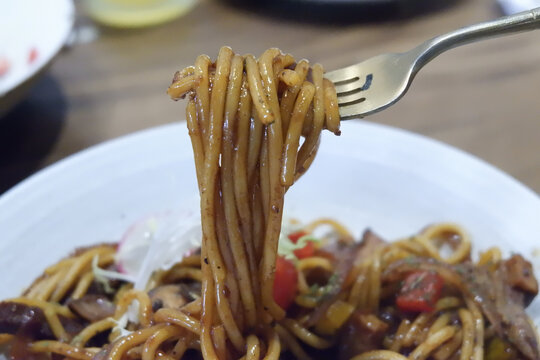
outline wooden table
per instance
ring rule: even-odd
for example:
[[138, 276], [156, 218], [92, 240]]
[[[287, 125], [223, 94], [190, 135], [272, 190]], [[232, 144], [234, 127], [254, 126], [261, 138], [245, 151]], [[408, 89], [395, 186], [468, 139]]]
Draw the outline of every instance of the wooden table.
[[[467, 24], [497, 17], [500, 13], [492, 0], [466, 0], [444, 11], [408, 20], [379, 23], [338, 26], [303, 23], [252, 14], [217, 1], [201, 1], [189, 15], [158, 27], [134, 31], [116, 31], [98, 28], [100, 35], [95, 41], [76, 44], [62, 53], [30, 97], [10, 115], [8, 121], [0, 121], [1, 168], [4, 189], [21, 178], [40, 168], [97, 143], [139, 130], [183, 119], [184, 104], [171, 102], [164, 92], [176, 70], [193, 63], [196, 56], [202, 52], [215, 57], [220, 46], [228, 44], [237, 52], [260, 54], [264, 49], [275, 46], [296, 56], [324, 64], [327, 69], [341, 67], [380, 53], [406, 50], [428, 38]], [[488, 41], [454, 50], [436, 59], [421, 72], [407, 96], [395, 106], [367, 120], [402, 128], [438, 139], [476, 155], [509, 173], [536, 191], [540, 191], [540, 31]], [[79, 12], [79, 23], [85, 24], [84, 13]]]

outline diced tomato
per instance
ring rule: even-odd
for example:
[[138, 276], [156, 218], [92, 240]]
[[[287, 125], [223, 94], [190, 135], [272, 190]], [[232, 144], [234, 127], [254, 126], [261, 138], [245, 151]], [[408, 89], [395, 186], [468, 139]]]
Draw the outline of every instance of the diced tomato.
[[36, 48], [34, 47], [32, 47], [29, 52], [28, 59], [28, 64], [31, 64], [36, 61], [36, 60], [38, 56], [38, 52]]
[[430, 271], [416, 271], [409, 274], [405, 279], [399, 295], [397, 297], [396, 302], [400, 310], [414, 312], [430, 312], [435, 310], [435, 303], [439, 300], [444, 281], [437, 273]]
[[293, 302], [296, 295], [297, 289], [298, 275], [295, 267], [293, 263], [283, 257], [279, 256], [276, 261], [276, 266], [275, 277], [273, 287], [273, 295], [276, 303], [286, 311]]
[[10, 62], [6, 59], [8, 58], [0, 57], [0, 76], [2, 76], [6, 74], [9, 70], [10, 66]]
[[[312, 241], [308, 241], [304, 247], [293, 251], [294, 255], [299, 259], [301, 259], [313, 256], [315, 249], [314, 245]], [[292, 233], [288, 235], [289, 239], [294, 243], [297, 243], [300, 238], [306, 235], [307, 235], [307, 233], [303, 231], [297, 231], [299, 232]]]

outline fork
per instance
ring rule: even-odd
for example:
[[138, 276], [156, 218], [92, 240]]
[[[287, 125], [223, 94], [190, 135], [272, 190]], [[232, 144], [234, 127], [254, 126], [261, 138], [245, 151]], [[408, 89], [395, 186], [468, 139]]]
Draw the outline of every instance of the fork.
[[540, 29], [540, 7], [491, 21], [471, 25], [431, 39], [405, 53], [392, 53], [375, 56], [360, 63], [326, 73], [325, 77], [334, 83], [337, 91], [339, 111], [342, 120], [363, 117], [380, 111], [396, 103], [407, 91], [413, 79], [420, 69], [435, 57], [448, 50], [465, 44], [501, 35], [536, 29]]

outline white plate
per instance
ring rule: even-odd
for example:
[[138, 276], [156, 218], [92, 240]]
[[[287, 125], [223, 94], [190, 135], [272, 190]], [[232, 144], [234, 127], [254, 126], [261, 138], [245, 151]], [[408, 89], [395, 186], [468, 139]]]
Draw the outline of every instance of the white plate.
[[[389, 240], [416, 232], [430, 222], [451, 221], [464, 225], [473, 237], [475, 251], [497, 245], [508, 251], [518, 251], [530, 258], [540, 233], [540, 198], [515, 180], [491, 166], [461, 151], [423, 137], [400, 130], [363, 122], [347, 122], [342, 125], [342, 137], [325, 134], [318, 157], [312, 168], [287, 195], [285, 214], [307, 220], [322, 216], [338, 218], [358, 235], [368, 226]], [[6, 270], [0, 273], [0, 299], [15, 296], [45, 268], [79, 246], [118, 239], [128, 226], [143, 216], [168, 210], [179, 211], [196, 208], [198, 201], [191, 147], [184, 123], [150, 129], [97, 146], [65, 159], [24, 181], [0, 198], [0, 262]], [[540, 302], [535, 301], [532, 312], [540, 315]]]
[[[70, 32], [74, 19], [74, 8], [71, 0], [6, 0], [0, 2], [0, 24], [2, 24], [2, 31], [0, 31], [0, 59], [6, 59], [9, 63], [9, 69], [5, 74], [0, 76], [0, 99], [31, 78], [44, 68], [59, 51], [64, 44]], [[32, 49], [36, 51], [35, 59], [30, 61], [29, 56]]]

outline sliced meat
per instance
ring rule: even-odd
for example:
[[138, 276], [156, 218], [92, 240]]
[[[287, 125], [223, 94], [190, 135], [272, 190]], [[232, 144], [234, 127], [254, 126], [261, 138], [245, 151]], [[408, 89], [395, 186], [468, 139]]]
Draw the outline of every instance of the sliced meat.
[[382, 341], [389, 327], [387, 323], [381, 320], [376, 316], [372, 314], [363, 314], [357, 310], [351, 316], [342, 329], [339, 337], [340, 341], [339, 346], [339, 360], [348, 360], [361, 353], [382, 348]]
[[460, 268], [460, 272], [464, 274], [464, 282], [472, 297], [479, 306], [486, 317], [490, 322], [498, 335], [503, 338], [507, 339], [513, 344], [529, 359], [540, 359], [540, 353], [535, 331], [529, 322], [529, 318], [525, 312], [523, 301], [508, 284], [505, 266], [501, 265], [493, 272], [489, 272], [486, 267], [477, 267], [463, 264]]
[[538, 293], [538, 283], [536, 277], [535, 279], [533, 268], [530, 262], [526, 260], [519, 254], [514, 254], [502, 264], [506, 273], [507, 279], [507, 283], [515, 290], [524, 294], [526, 304], [527, 306]]
[[[7, 333], [34, 340], [54, 339], [55, 338], [41, 309], [36, 307], [32, 307], [27, 305], [13, 302], [0, 302], [0, 333]], [[83, 324], [74, 319], [59, 316], [60, 321], [66, 331], [70, 335], [75, 335], [83, 329]]]
[[152, 303], [153, 310], [156, 311], [161, 308], [170, 308], [177, 309], [190, 302], [200, 297], [201, 292], [200, 283], [196, 282], [187, 284], [185, 283], [158, 286], [149, 292], [149, 296]]
[[102, 295], [92, 294], [88, 294], [78, 299], [69, 301], [68, 305], [71, 310], [81, 317], [90, 322], [95, 322], [114, 315], [115, 309], [115, 305], [106, 297]]

